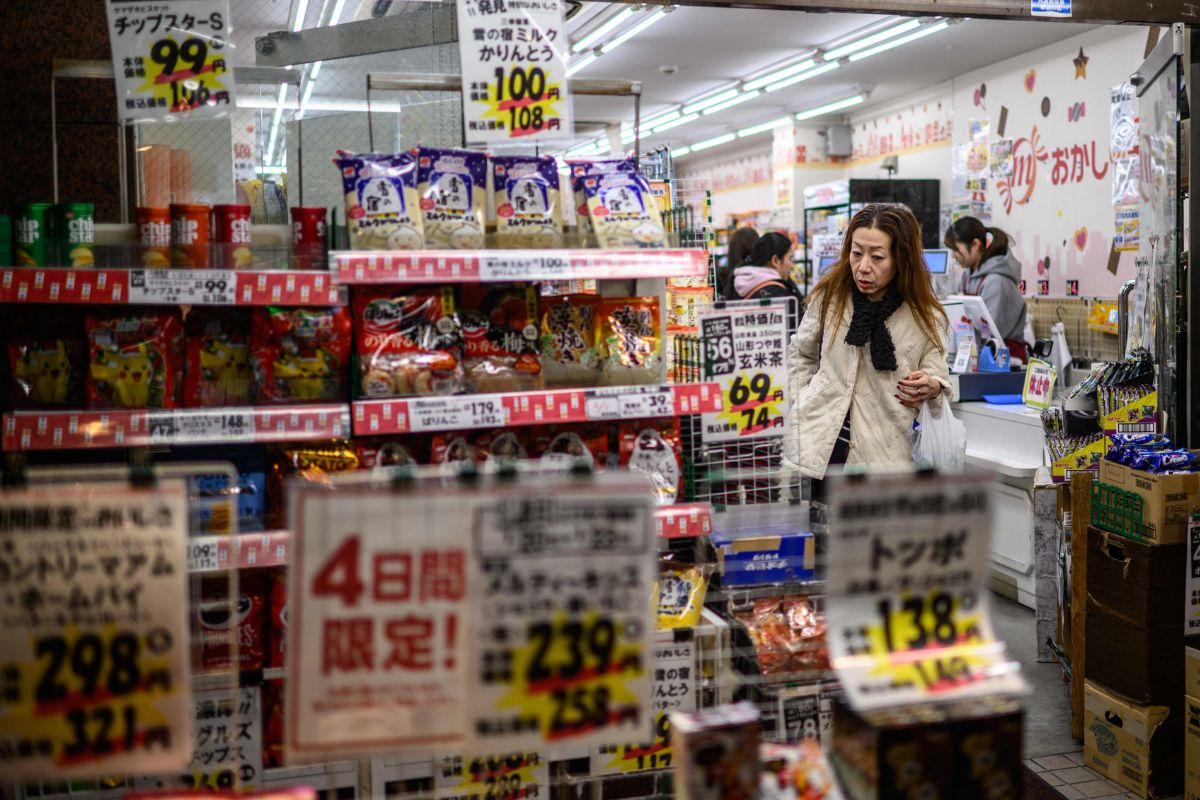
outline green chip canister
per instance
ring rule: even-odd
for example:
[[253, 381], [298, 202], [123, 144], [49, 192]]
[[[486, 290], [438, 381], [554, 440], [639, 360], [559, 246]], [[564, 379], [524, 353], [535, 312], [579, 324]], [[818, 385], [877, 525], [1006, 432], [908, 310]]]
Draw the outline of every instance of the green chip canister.
[[52, 256], [50, 232], [49, 228], [52, 204], [47, 203], [30, 203], [19, 206], [15, 216], [14, 233], [14, 250], [16, 265], [32, 267], [49, 266]]
[[55, 243], [56, 263], [61, 266], [80, 268], [93, 267], [95, 263], [94, 250], [94, 205], [90, 203], [67, 203], [55, 205], [54, 210], [53, 238]]

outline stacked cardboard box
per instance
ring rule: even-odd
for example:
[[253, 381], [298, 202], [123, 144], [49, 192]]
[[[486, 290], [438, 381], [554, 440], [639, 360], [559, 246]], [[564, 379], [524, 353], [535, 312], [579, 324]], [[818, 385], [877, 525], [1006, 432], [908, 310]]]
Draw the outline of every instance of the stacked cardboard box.
[[1185, 694], [1184, 705], [1185, 753], [1184, 800], [1200, 800], [1200, 649], [1190, 647], [1185, 650]]

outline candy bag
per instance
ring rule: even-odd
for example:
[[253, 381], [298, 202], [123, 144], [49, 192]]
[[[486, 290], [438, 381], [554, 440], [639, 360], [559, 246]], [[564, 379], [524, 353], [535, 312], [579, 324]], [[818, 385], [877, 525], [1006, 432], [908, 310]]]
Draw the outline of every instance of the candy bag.
[[346, 308], [288, 308], [265, 307], [255, 309], [252, 316], [251, 350], [259, 401], [266, 403], [309, 402], [330, 402], [344, 399], [351, 340], [351, 320]]
[[541, 362], [539, 356], [537, 318], [538, 302], [535, 288], [529, 284], [515, 286], [489, 286], [471, 285], [463, 287], [460, 315], [468, 382], [475, 393], [526, 391], [542, 388]]
[[432, 249], [481, 249], [484, 245], [484, 221], [486, 206], [487, 155], [481, 152], [463, 150], [420, 148], [418, 155], [418, 188], [423, 215], [426, 245]]
[[410, 152], [393, 155], [369, 154], [352, 154], [339, 151], [339, 156], [332, 161], [342, 172], [348, 230], [351, 248], [369, 250], [415, 250], [425, 246], [420, 200], [416, 187], [417, 169], [416, 159]]
[[666, 235], [658, 208], [647, 181], [637, 173], [615, 172], [605, 175], [585, 175], [582, 182], [588, 213], [600, 247], [606, 249], [639, 248], [666, 248]]
[[503, 248], [546, 248], [561, 247], [563, 243], [559, 182], [556, 160], [551, 156], [534, 157], [533, 156], [491, 157], [498, 244]]
[[625, 298], [602, 298], [598, 306], [597, 323], [597, 337], [602, 359], [601, 383], [605, 385], [629, 385], [657, 383], [661, 381], [663, 360], [658, 298], [653, 296]]
[[597, 345], [596, 314], [599, 298], [586, 295], [574, 295], [562, 297], [542, 297], [540, 303], [541, 322], [542, 364], [546, 387], [593, 386], [599, 382], [601, 367], [600, 355]]
[[193, 309], [185, 323], [185, 365], [183, 401], [185, 407], [202, 407], [246, 404], [250, 401], [253, 379], [249, 354], [249, 338], [250, 319], [248, 313], [224, 309]]
[[89, 408], [177, 408], [177, 385], [182, 365], [182, 323], [176, 311], [143, 311], [139, 312], [94, 313], [88, 316], [85, 323], [89, 345], [89, 370], [86, 383], [87, 400]]
[[354, 315], [358, 323], [356, 346], [361, 377], [360, 388], [364, 397], [380, 397], [460, 393], [466, 388], [462, 360], [462, 338], [455, 312], [453, 288], [444, 287], [402, 290], [390, 288], [365, 288], [355, 294]]

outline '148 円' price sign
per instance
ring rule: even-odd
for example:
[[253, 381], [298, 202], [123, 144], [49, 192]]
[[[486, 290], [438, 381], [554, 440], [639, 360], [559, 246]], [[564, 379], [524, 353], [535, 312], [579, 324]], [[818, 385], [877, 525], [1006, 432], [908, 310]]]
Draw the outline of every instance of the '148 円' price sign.
[[187, 520], [187, 497], [183, 481], [159, 482], [153, 489], [137, 489], [121, 484], [80, 484], [73, 488], [40, 487], [0, 494], [0, 772], [10, 779], [38, 779], [175, 772], [189, 761], [189, 635], [186, 612], [187, 587], [184, 548]]
[[720, 384], [724, 410], [702, 415], [702, 437], [706, 442], [741, 441], [761, 437], [782, 435], [787, 407], [787, 347], [790, 334], [787, 328], [788, 301], [774, 301], [769, 305], [750, 303], [705, 309], [698, 316], [704, 348], [705, 377]]

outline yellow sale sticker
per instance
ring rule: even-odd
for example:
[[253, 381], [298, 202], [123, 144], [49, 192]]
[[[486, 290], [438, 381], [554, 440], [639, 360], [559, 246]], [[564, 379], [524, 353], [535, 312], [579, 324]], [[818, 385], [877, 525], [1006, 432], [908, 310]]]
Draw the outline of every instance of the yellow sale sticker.
[[1030, 407], [1044, 409], [1049, 407], [1053, 399], [1053, 392], [1056, 379], [1056, 369], [1048, 362], [1035, 358], [1031, 358], [1028, 365], [1022, 396], [1023, 402]]

